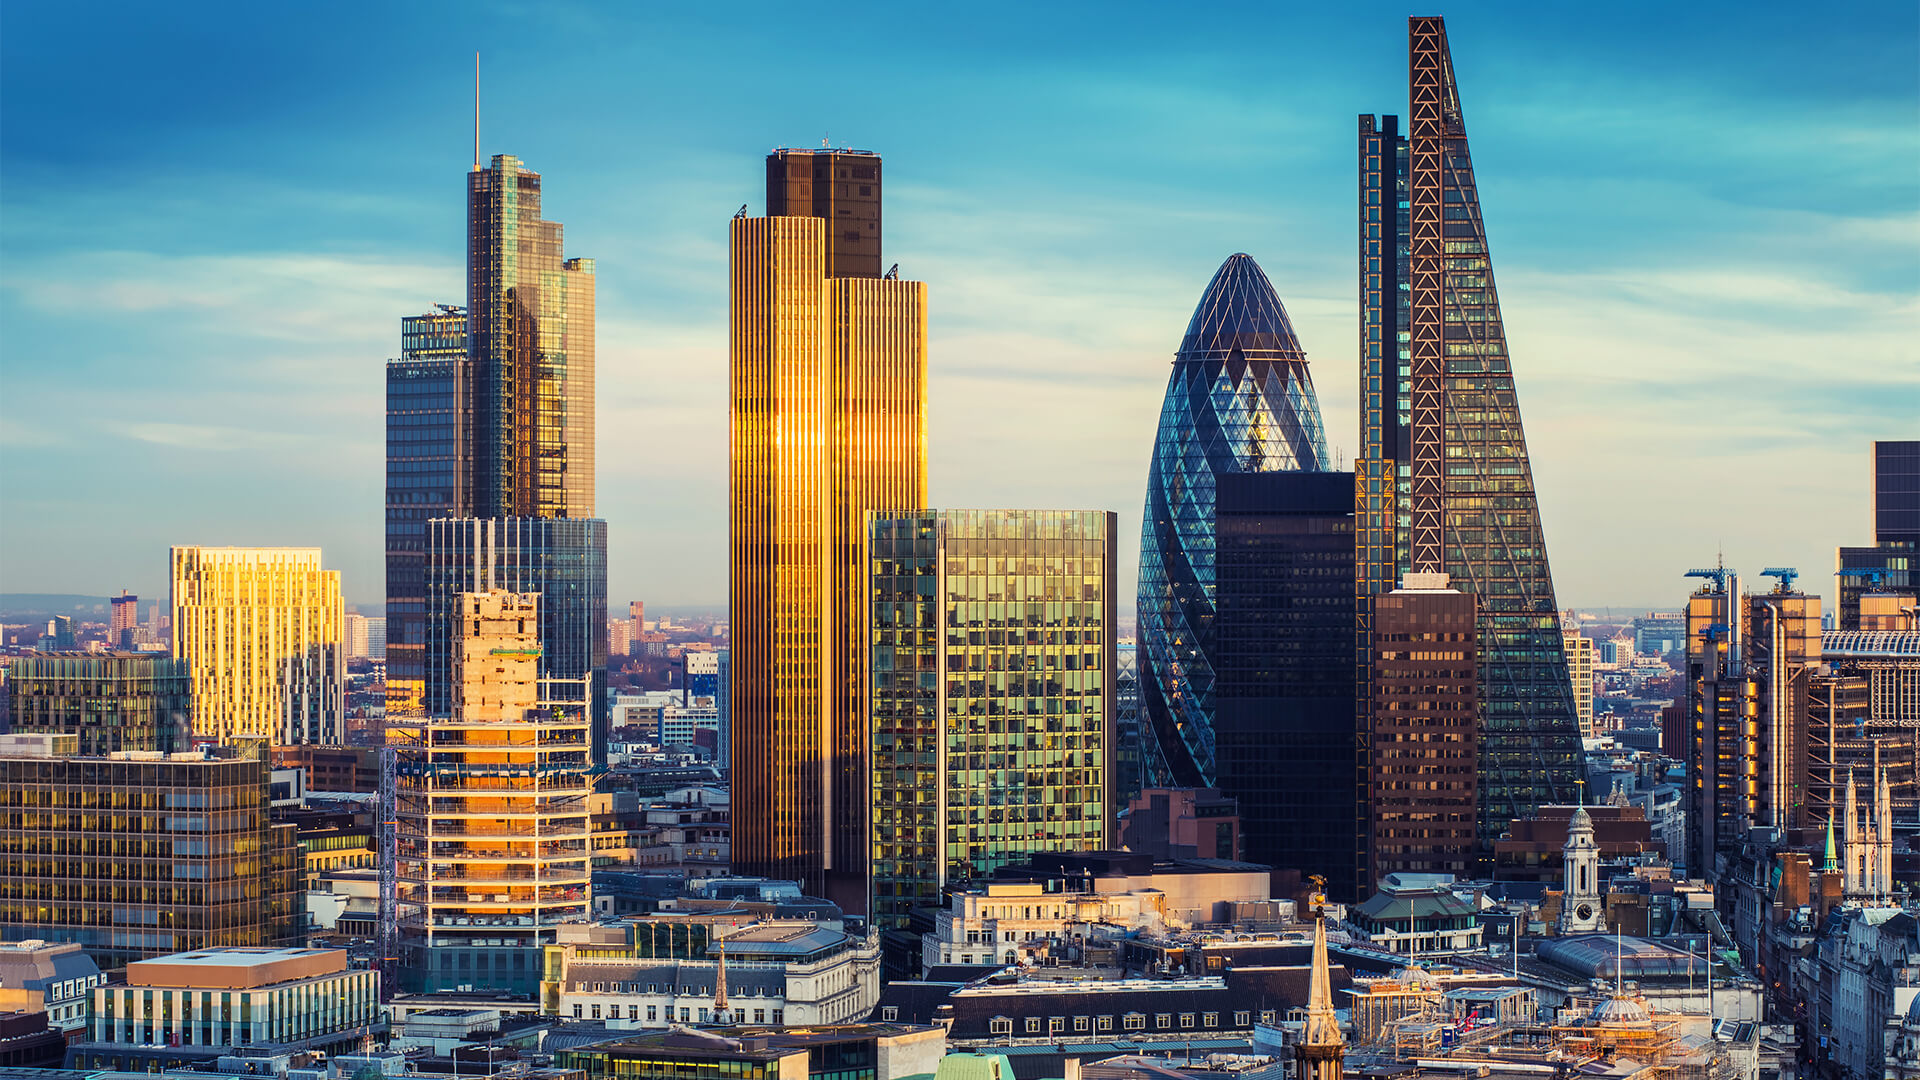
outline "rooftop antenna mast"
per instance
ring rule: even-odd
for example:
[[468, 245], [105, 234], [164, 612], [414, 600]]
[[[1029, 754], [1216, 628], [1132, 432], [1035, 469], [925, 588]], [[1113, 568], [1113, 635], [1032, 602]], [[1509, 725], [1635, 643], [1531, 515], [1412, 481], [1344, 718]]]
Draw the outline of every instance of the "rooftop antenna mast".
[[479, 84], [479, 54], [476, 50], [474, 57], [474, 103], [473, 126], [473, 158], [472, 171], [480, 171]]

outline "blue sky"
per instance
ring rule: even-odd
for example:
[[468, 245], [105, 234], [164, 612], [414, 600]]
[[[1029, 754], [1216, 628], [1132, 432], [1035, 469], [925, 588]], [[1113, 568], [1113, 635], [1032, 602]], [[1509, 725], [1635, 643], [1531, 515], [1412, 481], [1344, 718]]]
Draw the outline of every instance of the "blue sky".
[[[790, 5], [0, 5], [0, 591], [162, 594], [169, 543], [322, 545], [354, 602], [381, 600], [382, 361], [396, 353], [399, 316], [464, 298], [463, 174], [470, 160], [471, 53], [482, 52], [482, 151], [515, 153], [545, 176], [545, 212], [566, 225], [568, 253], [599, 260], [599, 509], [611, 524], [613, 597], [665, 604], [724, 602], [725, 221], [742, 202], [761, 208], [761, 157], [774, 145], [853, 144], [887, 158], [886, 261], [931, 284], [933, 499], [943, 506], [1064, 506], [1119, 510], [1129, 594], [1148, 454], [1172, 350], [1211, 271], [1232, 251], [1254, 254], [1286, 302], [1312, 363], [1331, 444], [1350, 458], [1355, 436], [1354, 123], [1360, 111], [1404, 113], [1404, 7], [991, 5], [847, 8], [813, 19]], [[1448, 5], [1447, 15], [1559, 593], [1566, 604], [1673, 605], [1718, 549], [1741, 569], [1796, 563], [1829, 596], [1833, 546], [1866, 541], [1866, 441], [1920, 432], [1920, 12], [1902, 0], [1825, 11], [1801, 5]]]

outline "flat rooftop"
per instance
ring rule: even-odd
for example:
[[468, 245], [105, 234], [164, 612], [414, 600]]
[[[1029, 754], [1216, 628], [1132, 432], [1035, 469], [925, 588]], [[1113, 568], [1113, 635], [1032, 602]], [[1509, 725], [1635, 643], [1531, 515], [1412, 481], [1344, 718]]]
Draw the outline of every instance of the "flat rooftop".
[[339, 949], [231, 947], [197, 950], [128, 964], [127, 981], [128, 986], [248, 989], [313, 978], [348, 970], [349, 953]]

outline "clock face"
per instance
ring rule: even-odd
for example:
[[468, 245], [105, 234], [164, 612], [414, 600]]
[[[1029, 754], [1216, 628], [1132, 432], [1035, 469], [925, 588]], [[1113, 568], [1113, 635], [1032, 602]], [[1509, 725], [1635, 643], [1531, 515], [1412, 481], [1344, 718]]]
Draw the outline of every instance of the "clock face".
[[1594, 914], [1594, 910], [1592, 905], [1583, 903], [1578, 906], [1576, 910], [1577, 917], [1582, 920], [1588, 920], [1592, 918]]

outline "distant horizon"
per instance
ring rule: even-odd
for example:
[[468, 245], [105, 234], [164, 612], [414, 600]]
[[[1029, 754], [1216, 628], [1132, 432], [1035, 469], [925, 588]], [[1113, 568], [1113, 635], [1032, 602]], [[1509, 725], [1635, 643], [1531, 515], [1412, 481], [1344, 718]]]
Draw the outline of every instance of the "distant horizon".
[[[103, 616], [109, 595], [72, 594], [0, 593], [0, 621], [13, 619], [20, 613], [64, 614], [69, 612], [45, 608], [21, 606], [38, 597], [96, 601]], [[1651, 611], [1676, 612], [1683, 610], [1686, 596], [1694, 590], [1690, 586], [1673, 604], [1639, 606], [1615, 604], [1602, 605], [1562, 604], [1562, 609], [1601, 616], [1631, 618]], [[667, 614], [677, 616], [692, 614], [727, 615], [727, 604], [672, 603], [664, 605], [646, 600], [648, 615]], [[374, 607], [384, 613], [384, 602], [366, 602], [348, 598], [345, 603], [347, 610], [369, 615]], [[609, 619], [626, 618], [628, 600], [609, 601]], [[155, 601], [166, 602], [165, 594], [150, 598], [148, 594], [130, 589], [138, 598], [142, 608]], [[1756, 578], [1762, 590], [1772, 588], [1772, 579]], [[1131, 605], [1123, 605], [1122, 610], [1128, 612], [1127, 622], [1132, 622]], [[1804, 575], [1797, 586], [1803, 590], [1807, 587]], [[1814, 593], [1823, 599], [1836, 594]], [[1823, 602], [1822, 611], [1831, 610]], [[1743, 582], [1750, 580], [1743, 574]]]

